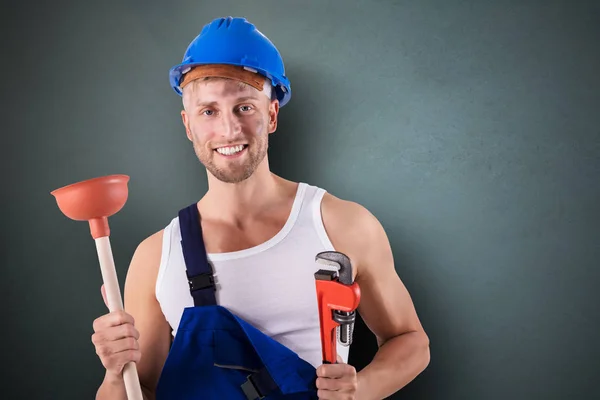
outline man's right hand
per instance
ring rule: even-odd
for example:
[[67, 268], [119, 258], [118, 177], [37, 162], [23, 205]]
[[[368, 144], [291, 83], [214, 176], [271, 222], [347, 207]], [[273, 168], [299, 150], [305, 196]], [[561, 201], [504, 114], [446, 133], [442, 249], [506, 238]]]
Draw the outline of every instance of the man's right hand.
[[[96, 350], [96, 352], [107, 372], [107, 374], [116, 379], [122, 380], [122, 372], [125, 365], [132, 361], [138, 363], [141, 357], [141, 354], [138, 343], [139, 333], [135, 327], [133, 317], [125, 311], [115, 311], [104, 315], [94, 320], [93, 325], [94, 333], [91, 338]], [[106, 305], [108, 306], [104, 285], [102, 285], [101, 290], [102, 296]]]

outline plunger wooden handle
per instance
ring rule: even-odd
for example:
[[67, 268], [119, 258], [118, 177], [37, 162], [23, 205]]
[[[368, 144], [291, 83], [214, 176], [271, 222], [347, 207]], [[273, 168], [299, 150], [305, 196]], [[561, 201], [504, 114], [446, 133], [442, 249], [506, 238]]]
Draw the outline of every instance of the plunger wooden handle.
[[[96, 246], [103, 280], [105, 288], [109, 311], [120, 311], [124, 309], [123, 302], [117, 277], [115, 265], [110, 242], [109, 236], [103, 236], [95, 239]], [[141, 388], [136, 366], [134, 362], [130, 362], [124, 366], [123, 373], [123, 377], [128, 400], [143, 400]]]
[[[95, 241], [106, 293], [107, 301], [110, 312], [119, 311], [124, 309], [109, 238], [110, 230], [108, 223], [108, 218], [118, 212], [127, 201], [129, 176], [120, 174], [100, 177], [78, 182], [50, 192], [56, 199], [59, 209], [69, 218], [79, 221], [88, 221], [92, 237]], [[128, 400], [143, 400], [141, 388], [135, 363], [131, 362], [124, 366], [123, 375]]]

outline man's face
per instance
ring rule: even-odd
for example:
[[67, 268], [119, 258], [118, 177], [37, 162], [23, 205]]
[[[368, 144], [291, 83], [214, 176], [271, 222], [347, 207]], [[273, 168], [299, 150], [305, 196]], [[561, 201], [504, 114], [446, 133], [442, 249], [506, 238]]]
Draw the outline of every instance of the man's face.
[[266, 156], [268, 147], [268, 135], [276, 130], [278, 101], [272, 101], [263, 93], [248, 85], [244, 85], [237, 81], [222, 79], [211, 79], [207, 81], [198, 81], [188, 85], [184, 91], [184, 108], [182, 115], [188, 138], [193, 142], [193, 146], [198, 158], [211, 174], [221, 181], [229, 183], [238, 183], [250, 177]]

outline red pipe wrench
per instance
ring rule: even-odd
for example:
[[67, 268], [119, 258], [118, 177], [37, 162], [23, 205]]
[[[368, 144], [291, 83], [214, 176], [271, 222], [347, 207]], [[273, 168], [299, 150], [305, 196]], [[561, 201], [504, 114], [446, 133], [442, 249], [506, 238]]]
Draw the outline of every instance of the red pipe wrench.
[[317, 254], [316, 263], [336, 267], [337, 271], [326, 269], [320, 269], [315, 273], [316, 289], [321, 330], [322, 355], [324, 364], [332, 364], [337, 362], [337, 340], [346, 347], [351, 344], [356, 313], [360, 300], [360, 289], [357, 283], [353, 281], [352, 265], [349, 259], [345, 254], [334, 251], [328, 251]]

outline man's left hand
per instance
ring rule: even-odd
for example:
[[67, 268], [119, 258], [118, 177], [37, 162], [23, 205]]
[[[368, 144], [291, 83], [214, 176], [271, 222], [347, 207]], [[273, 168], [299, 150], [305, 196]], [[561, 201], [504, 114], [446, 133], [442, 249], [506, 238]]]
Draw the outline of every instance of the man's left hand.
[[338, 363], [334, 364], [323, 364], [317, 368], [317, 377], [316, 384], [318, 391], [317, 393], [319, 400], [355, 400], [358, 383], [357, 377], [357, 373], [354, 367], [348, 364], [343, 363], [338, 355]]

